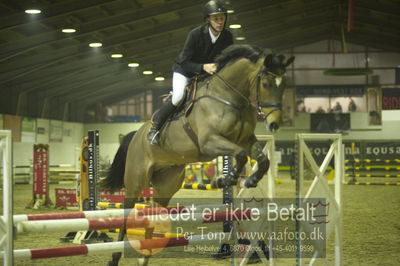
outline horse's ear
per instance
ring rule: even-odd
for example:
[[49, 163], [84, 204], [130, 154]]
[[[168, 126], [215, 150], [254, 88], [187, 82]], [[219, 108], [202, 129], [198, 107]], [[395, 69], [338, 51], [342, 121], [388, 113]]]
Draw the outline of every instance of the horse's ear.
[[286, 67], [293, 63], [295, 59], [295, 56], [291, 56], [286, 62], [285, 67]]
[[264, 66], [267, 68], [272, 65], [272, 60], [274, 56], [274, 54], [268, 54], [265, 58], [264, 62]]

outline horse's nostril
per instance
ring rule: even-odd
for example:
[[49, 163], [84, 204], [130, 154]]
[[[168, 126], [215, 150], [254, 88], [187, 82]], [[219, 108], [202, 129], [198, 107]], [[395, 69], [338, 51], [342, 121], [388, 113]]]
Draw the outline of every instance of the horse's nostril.
[[279, 129], [279, 125], [276, 123], [274, 122], [270, 124], [269, 129], [271, 132], [275, 132]]

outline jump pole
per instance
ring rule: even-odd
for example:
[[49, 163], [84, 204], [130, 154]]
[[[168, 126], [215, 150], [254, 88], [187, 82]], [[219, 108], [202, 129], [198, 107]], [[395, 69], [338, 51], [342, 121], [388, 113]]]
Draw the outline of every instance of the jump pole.
[[183, 183], [181, 188], [184, 189], [201, 190], [212, 190], [217, 191], [220, 189], [214, 188], [210, 185], [212, 184], [193, 183], [191, 184]]
[[124, 228], [126, 223], [126, 228], [153, 228], [163, 224], [180, 226], [189, 224], [192, 225], [199, 225], [211, 223], [248, 220], [255, 217], [261, 217], [265, 215], [264, 210], [247, 208], [249, 209], [239, 209], [211, 212], [167, 214], [159, 215], [134, 216], [110, 218], [94, 218], [68, 219], [48, 220], [22, 221], [17, 224], [17, 233], [24, 233], [62, 232], [66, 230], [73, 231], [87, 231], [109, 229], [117, 229]]
[[[166, 232], [153, 232], [152, 235], [153, 238], [173, 238], [184, 237], [185, 235], [186, 234], [181, 234]], [[127, 229], [127, 234], [130, 235], [142, 236], [146, 236], [146, 231], [142, 229]], [[118, 233], [120, 232], [120, 229], [116, 229], [111, 231]]]
[[385, 186], [400, 186], [400, 182], [344, 182], [345, 185], [363, 185], [368, 186], [372, 185]]
[[0, 247], [2, 251], [3, 256], [3, 265], [6, 266], [14, 265], [13, 240], [14, 235], [13, 218], [13, 193], [12, 152], [12, 134], [10, 130], [0, 130], [0, 152], [2, 160], [3, 192], [3, 215], [0, 219]]
[[213, 205], [197, 205], [193, 211], [193, 206], [185, 206], [163, 207], [136, 208], [134, 209], [111, 209], [91, 211], [73, 212], [50, 213], [40, 214], [18, 214], [13, 216], [15, 226], [18, 222], [31, 221], [55, 220], [64, 219], [94, 218], [115, 218], [127, 216], [128, 213], [133, 212], [132, 214], [139, 216], [144, 216], [165, 214], [182, 213], [189, 213], [192, 211], [197, 214], [207, 208], [217, 208], [223, 210], [227, 207], [222, 204], [217, 204]]
[[[163, 248], [182, 246], [213, 244], [218, 244], [223, 242], [230, 241], [230, 234], [219, 233], [213, 233], [207, 237], [203, 235], [194, 235], [187, 237], [159, 238], [140, 240], [121, 241], [115, 242], [99, 243], [82, 245], [36, 249], [22, 249], [11, 251], [15, 258], [20, 259], [40, 259], [61, 257], [83, 255], [88, 255], [109, 252], [124, 252], [127, 247], [131, 247], [136, 250], [143, 250]], [[4, 252], [0, 252], [0, 258], [4, 258]]]

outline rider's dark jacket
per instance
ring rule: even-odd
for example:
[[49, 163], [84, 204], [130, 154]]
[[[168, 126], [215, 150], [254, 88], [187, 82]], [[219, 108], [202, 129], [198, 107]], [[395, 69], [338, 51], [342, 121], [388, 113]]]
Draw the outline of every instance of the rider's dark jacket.
[[194, 76], [194, 75], [203, 73], [202, 65], [208, 63], [214, 63], [215, 57], [221, 53], [221, 51], [233, 43], [233, 37], [230, 31], [224, 29], [215, 43], [212, 43], [209, 31], [209, 24], [205, 24], [195, 28], [189, 33], [183, 48], [181, 52], [175, 60], [172, 71], [180, 73], [189, 78]]

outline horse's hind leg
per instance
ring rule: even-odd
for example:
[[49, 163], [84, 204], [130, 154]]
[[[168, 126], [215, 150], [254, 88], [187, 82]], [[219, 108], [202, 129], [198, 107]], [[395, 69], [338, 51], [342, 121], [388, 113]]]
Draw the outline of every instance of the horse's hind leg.
[[[108, 262], [108, 266], [118, 266], [119, 261], [122, 256], [122, 252], [114, 252], [112, 255], [112, 260]], [[124, 198], [124, 209], [130, 209], [134, 207], [137, 200], [137, 198]], [[121, 227], [119, 234], [118, 235], [118, 241], [124, 241], [124, 240], [126, 233], [126, 229], [122, 229]]]
[[[141, 168], [138, 164], [131, 163], [126, 165], [124, 181], [125, 186], [125, 190], [124, 209], [132, 209], [135, 205], [146, 184], [146, 178], [149, 174], [149, 168], [144, 168], [143, 163]], [[109, 261], [108, 266], [117, 266], [122, 255], [122, 252], [116, 252], [112, 254], [112, 261]], [[126, 228], [121, 229], [118, 237], [118, 241], [123, 241], [125, 237], [126, 233]]]
[[181, 187], [184, 179], [184, 169], [185, 165], [180, 165], [178, 166], [173, 166], [161, 169], [154, 173], [152, 180], [154, 195], [154, 201], [155, 201], [162, 206], [166, 207], [173, 196]]

